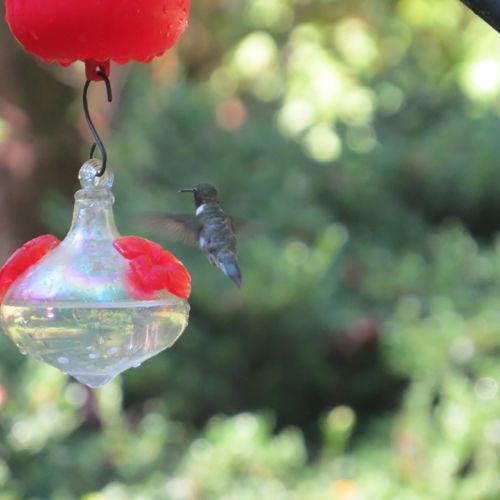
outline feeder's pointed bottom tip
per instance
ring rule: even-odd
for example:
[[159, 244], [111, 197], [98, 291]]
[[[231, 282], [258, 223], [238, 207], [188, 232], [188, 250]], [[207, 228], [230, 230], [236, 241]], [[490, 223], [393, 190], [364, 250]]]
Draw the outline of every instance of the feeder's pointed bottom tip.
[[73, 377], [80, 383], [92, 389], [97, 389], [104, 386], [113, 379], [117, 375], [94, 375], [84, 374], [86, 375], [78, 374], [69, 374]]

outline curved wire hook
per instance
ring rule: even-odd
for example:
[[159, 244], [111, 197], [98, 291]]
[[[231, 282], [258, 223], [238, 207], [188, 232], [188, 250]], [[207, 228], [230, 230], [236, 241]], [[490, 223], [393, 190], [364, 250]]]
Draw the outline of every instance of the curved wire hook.
[[[83, 93], [83, 105], [85, 117], [89, 128], [91, 131], [95, 141], [90, 150], [90, 158], [92, 158], [97, 146], [102, 156], [102, 167], [101, 172], [96, 175], [100, 178], [105, 172], [107, 164], [107, 151], [101, 139], [91, 118], [88, 105], [88, 91], [91, 81], [92, 80], [87, 80], [84, 86]], [[100, 67], [96, 71], [97, 74], [102, 77], [106, 85], [107, 97], [108, 102], [112, 102], [113, 97], [112, 92], [111, 84], [107, 75]]]

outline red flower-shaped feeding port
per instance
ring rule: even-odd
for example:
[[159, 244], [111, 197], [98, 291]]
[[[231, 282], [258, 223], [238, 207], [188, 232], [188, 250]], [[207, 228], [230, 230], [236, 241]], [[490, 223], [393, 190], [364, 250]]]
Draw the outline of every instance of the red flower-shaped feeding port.
[[127, 276], [129, 287], [129, 291], [134, 298], [141, 300], [152, 299], [157, 291], [165, 290], [183, 299], [187, 299], [191, 291], [191, 278], [189, 273], [182, 263], [172, 254], [153, 242], [136, 236], [120, 237], [112, 243], [115, 248], [124, 258], [130, 261], [130, 268]]
[[36, 264], [48, 253], [59, 245], [60, 240], [52, 235], [43, 235], [27, 242], [12, 255], [0, 270], [0, 303], [1, 303], [12, 284], [23, 274], [29, 269]]

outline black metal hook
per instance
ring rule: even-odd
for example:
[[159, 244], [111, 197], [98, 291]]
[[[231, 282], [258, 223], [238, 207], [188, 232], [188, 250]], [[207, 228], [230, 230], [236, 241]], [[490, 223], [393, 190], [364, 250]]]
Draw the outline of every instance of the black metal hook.
[[[107, 164], [107, 154], [106, 149], [99, 135], [91, 118], [88, 105], [88, 91], [91, 81], [92, 80], [87, 80], [84, 86], [83, 93], [83, 105], [85, 117], [89, 128], [91, 131], [95, 141], [90, 150], [90, 158], [92, 158], [97, 146], [102, 156], [102, 167], [101, 172], [96, 175], [100, 178], [105, 172]], [[100, 67], [96, 71], [97, 74], [102, 77], [106, 85], [107, 97], [108, 102], [112, 102], [113, 97], [112, 92], [111, 84], [107, 75]]]

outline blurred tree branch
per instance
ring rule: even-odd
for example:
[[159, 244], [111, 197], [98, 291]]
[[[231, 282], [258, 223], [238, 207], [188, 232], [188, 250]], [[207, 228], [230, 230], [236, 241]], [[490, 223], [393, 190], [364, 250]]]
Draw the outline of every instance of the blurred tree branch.
[[475, 14], [479, 16], [497, 31], [500, 31], [500, 0], [461, 0], [464, 4], [470, 8]]

